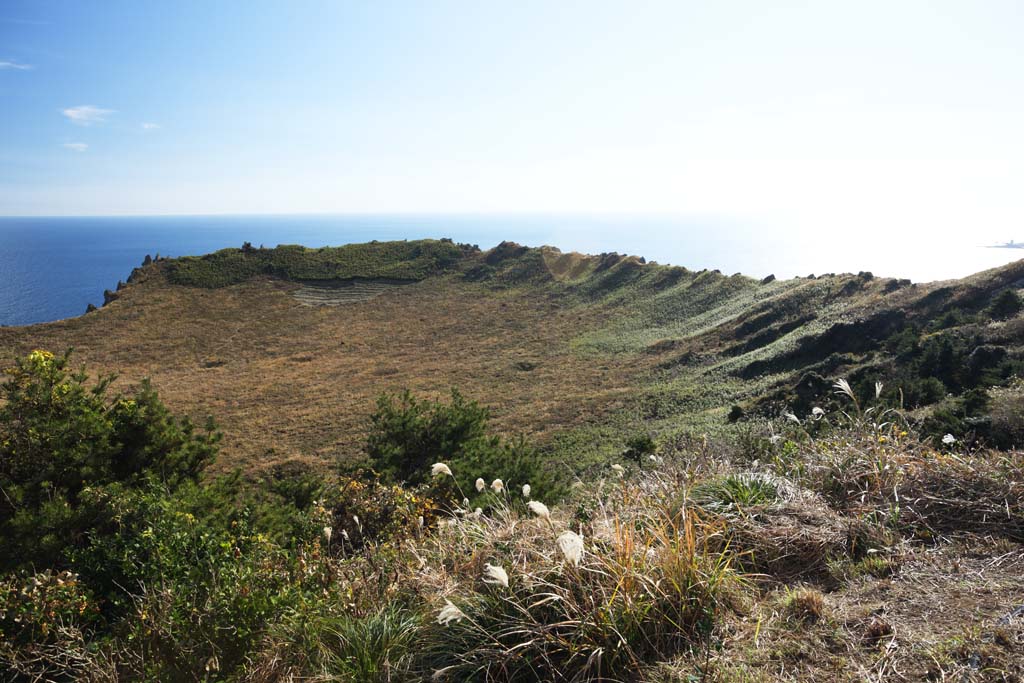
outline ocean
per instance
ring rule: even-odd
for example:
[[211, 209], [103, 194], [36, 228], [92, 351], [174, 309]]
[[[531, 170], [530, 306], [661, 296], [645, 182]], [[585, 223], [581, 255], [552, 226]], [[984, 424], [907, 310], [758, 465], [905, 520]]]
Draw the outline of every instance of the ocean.
[[906, 277], [919, 281], [960, 277], [1024, 257], [1024, 250], [987, 249], [965, 237], [963, 243], [890, 244], [884, 251], [869, 245], [844, 245], [838, 249], [826, 240], [782, 239], [777, 233], [760, 227], [705, 217], [598, 215], [406, 215], [165, 216], [155, 217], [0, 217], [0, 325], [24, 325], [81, 315], [89, 303], [101, 305], [104, 289], [111, 289], [148, 255], [175, 256], [204, 254], [248, 241], [255, 245], [300, 244], [312, 247], [367, 241], [448, 237], [487, 249], [506, 239], [533, 246], [548, 244], [566, 251], [628, 253], [697, 270], [705, 268], [760, 277], [771, 273], [783, 278], [814, 273], [871, 270], [877, 275]]

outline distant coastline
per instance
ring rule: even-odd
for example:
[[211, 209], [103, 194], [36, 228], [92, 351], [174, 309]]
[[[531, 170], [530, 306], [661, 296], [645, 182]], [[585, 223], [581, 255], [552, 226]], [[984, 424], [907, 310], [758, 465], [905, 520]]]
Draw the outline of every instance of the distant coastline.
[[986, 249], [987, 248], [1015, 249], [1024, 249], [1024, 243], [1015, 242], [1014, 240], [1009, 240], [1011, 241], [1001, 244], [987, 245]]

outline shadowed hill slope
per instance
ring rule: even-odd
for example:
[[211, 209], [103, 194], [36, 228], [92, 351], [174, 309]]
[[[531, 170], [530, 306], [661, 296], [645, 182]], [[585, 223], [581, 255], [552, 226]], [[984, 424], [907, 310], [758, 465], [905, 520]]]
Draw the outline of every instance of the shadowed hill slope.
[[881, 381], [924, 415], [970, 390], [1004, 383], [1020, 369], [1024, 326], [1015, 292], [1024, 284], [1024, 261], [953, 282], [918, 284], [860, 273], [770, 282], [658, 264], [615, 254], [591, 256], [504, 243], [487, 252], [443, 239], [324, 248], [226, 249], [207, 256], [158, 261], [138, 269], [102, 309], [79, 318], [27, 327], [0, 328], [0, 353], [6, 361], [33, 348], [76, 348], [76, 362], [119, 370], [122, 385], [148, 376], [173, 408], [200, 418], [213, 413], [225, 430], [223, 465], [257, 468], [294, 458], [328, 461], [358, 457], [366, 419], [378, 394], [404, 388], [439, 397], [453, 385], [492, 408], [502, 431], [531, 435], [577, 469], [606, 457], [637, 429], [667, 436], [727, 429], [728, 417], [806, 410], [830, 398], [830, 379], [846, 375], [862, 393]]

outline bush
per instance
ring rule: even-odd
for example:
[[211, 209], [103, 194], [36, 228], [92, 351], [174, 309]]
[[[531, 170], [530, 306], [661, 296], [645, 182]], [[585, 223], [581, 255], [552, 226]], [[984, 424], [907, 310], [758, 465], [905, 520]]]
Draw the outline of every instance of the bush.
[[227, 675], [242, 666], [261, 641], [268, 626], [300, 603], [303, 593], [315, 591], [325, 598], [322, 577], [301, 553], [290, 554], [251, 529], [244, 519], [229, 529], [210, 528], [166, 498], [149, 501], [157, 508], [143, 517], [153, 524], [106, 553], [132, 569], [136, 580], [128, 586], [135, 592], [133, 613], [127, 621], [131, 631], [129, 640], [147, 674], [157, 680], [204, 680], [211, 672]]
[[657, 446], [650, 434], [643, 433], [634, 435], [627, 439], [622, 457], [634, 461], [639, 467], [643, 467], [643, 460], [656, 452]]
[[423, 519], [425, 525], [429, 525], [435, 512], [435, 503], [427, 494], [384, 482], [373, 476], [360, 473], [355, 476], [343, 478], [325, 492], [323, 503], [326, 523], [332, 528], [331, 550], [335, 553], [348, 553], [369, 543], [378, 543], [405, 537], [419, 528], [419, 519]]
[[537, 495], [551, 500], [560, 492], [553, 477], [542, 467], [541, 458], [523, 439], [510, 442], [488, 432], [489, 411], [474, 401], [468, 400], [453, 388], [450, 404], [417, 399], [407, 391], [396, 396], [384, 394], [379, 398], [376, 411], [372, 416], [366, 451], [373, 465], [383, 474], [413, 487], [427, 482], [433, 463], [447, 463], [454, 474], [454, 481], [438, 480], [436, 495], [461, 500], [464, 495], [475, 495], [474, 481], [479, 477], [500, 478], [508, 485], [529, 483]]
[[38, 574], [30, 575], [25, 573], [0, 578], [0, 641], [20, 644], [52, 642], [60, 626], [67, 625], [86, 627], [97, 619], [98, 609], [91, 595], [72, 572], [46, 570]]
[[990, 306], [989, 311], [993, 318], [1000, 319], [1004, 319], [1012, 317], [1016, 315], [1024, 308], [1024, 303], [1015, 290], [1005, 290], [995, 298]]
[[170, 491], [197, 478], [215, 456], [219, 436], [210, 423], [205, 434], [197, 434], [188, 419], [178, 419], [170, 413], [147, 382], [131, 397], [108, 394], [112, 377], [105, 377], [90, 385], [84, 372], [68, 371], [69, 353], [59, 357], [45, 351], [34, 351], [7, 370], [0, 413], [0, 487], [5, 495], [0, 500], [0, 570], [31, 566], [61, 568], [69, 550], [82, 547], [90, 534], [101, 532], [109, 516], [99, 504], [108, 498], [97, 493], [108, 488], [113, 496], [144, 488], [154, 480]]
[[903, 391], [904, 403], [907, 407], [913, 408], [935, 404], [943, 399], [947, 393], [945, 385], [939, 380], [933, 377], [924, 378], [906, 378], [900, 385]]
[[1024, 381], [1017, 379], [1007, 387], [996, 389], [992, 391], [989, 407], [991, 414], [991, 439], [997, 447], [1007, 449], [1024, 447]]

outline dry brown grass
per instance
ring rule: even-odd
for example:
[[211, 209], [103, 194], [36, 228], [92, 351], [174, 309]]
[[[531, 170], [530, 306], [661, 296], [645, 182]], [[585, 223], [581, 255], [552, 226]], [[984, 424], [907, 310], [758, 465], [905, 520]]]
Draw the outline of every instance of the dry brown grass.
[[790, 590], [783, 603], [784, 609], [788, 616], [800, 622], [816, 622], [825, 617], [827, 608], [824, 595], [817, 588], [801, 587]]
[[437, 278], [388, 290], [372, 299], [339, 306], [309, 307], [291, 296], [296, 284], [264, 279], [216, 290], [170, 286], [156, 273], [124, 290], [120, 299], [90, 315], [37, 326], [0, 328], [0, 357], [6, 362], [34, 348], [75, 349], [73, 363], [119, 372], [121, 387], [148, 376], [169, 406], [200, 421], [212, 413], [225, 433], [220, 468], [264, 466], [295, 458], [324, 462], [358, 456], [366, 420], [379, 393], [409, 388], [416, 394], [440, 398], [453, 386], [491, 408], [498, 430], [535, 436], [542, 441], [554, 432], [597, 419], [603, 411], [613, 409], [633, 391], [638, 359], [583, 357], [569, 349], [569, 339], [601, 322], [600, 315], [513, 291], [499, 292], [453, 279]]

